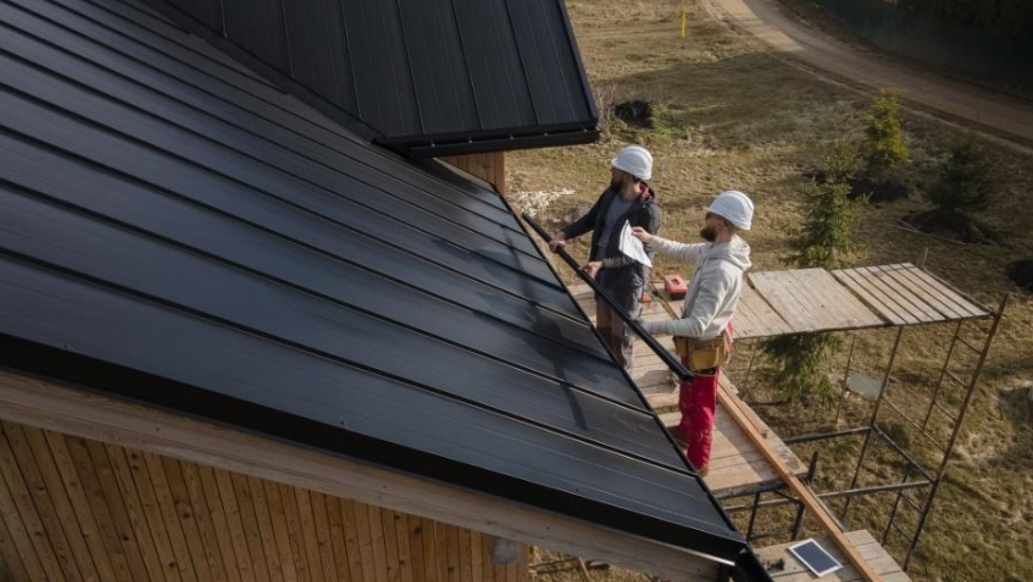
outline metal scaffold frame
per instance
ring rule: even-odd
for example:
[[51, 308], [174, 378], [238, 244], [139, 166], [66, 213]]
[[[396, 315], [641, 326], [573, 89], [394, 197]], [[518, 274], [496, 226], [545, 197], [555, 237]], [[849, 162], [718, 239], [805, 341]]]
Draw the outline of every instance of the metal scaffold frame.
[[[979, 380], [1010, 297], [1005, 295], [995, 311], [984, 317], [956, 321], [944, 360], [927, 405], [918, 419], [913, 418], [888, 398], [893, 379], [893, 372], [905, 327], [897, 327], [886, 368], [867, 425], [786, 438], [784, 442], [790, 445], [864, 435], [863, 444], [848, 488], [818, 493], [817, 497], [823, 501], [846, 498], [838, 519], [848, 521], [851, 502], [854, 497], [878, 494], [895, 493], [889, 517], [881, 535], [881, 543], [886, 544], [891, 532], [903, 537], [907, 547], [901, 561], [904, 571], [908, 569], [949, 466], [949, 462], [977, 388]], [[751, 502], [724, 506], [728, 514], [749, 512], [747, 535], [750, 541], [780, 535], [773, 533], [754, 535], [753, 528], [759, 509], [796, 505], [797, 511], [790, 534], [794, 541], [800, 536], [805, 510], [800, 500], [785, 493], [783, 485], [778, 484], [724, 497], [722, 501], [751, 496]], [[934, 469], [927, 468], [880, 426], [880, 413], [887, 409], [944, 453]], [[874, 442], [884, 443], [905, 462], [903, 476], [898, 482], [858, 486], [863, 467]], [[969, 371], [967, 380], [950, 366], [960, 349], [966, 349], [978, 356], [974, 368]], [[950, 434], [945, 444], [928, 430], [934, 412], [938, 412], [951, 423]], [[841, 415], [848, 388], [847, 383], [854, 360], [856, 334], [851, 342], [843, 379], [843, 390], [836, 413], [836, 424]], [[944, 389], [948, 380], [964, 389], [960, 406], [953, 412], [943, 400]], [[917, 512], [917, 522], [914, 531], [907, 532], [897, 524], [904, 508]], [[967, 323], [983, 335], [981, 344], [966, 340], [963, 334]], [[812, 456], [806, 480], [811, 481], [817, 469], [818, 451]], [[911, 490], [927, 492], [923, 501], [907, 494]], [[749, 362], [747, 380], [753, 369], [754, 349]], [[764, 493], [774, 494], [776, 499], [761, 500]], [[989, 329], [980, 327], [989, 319]]]

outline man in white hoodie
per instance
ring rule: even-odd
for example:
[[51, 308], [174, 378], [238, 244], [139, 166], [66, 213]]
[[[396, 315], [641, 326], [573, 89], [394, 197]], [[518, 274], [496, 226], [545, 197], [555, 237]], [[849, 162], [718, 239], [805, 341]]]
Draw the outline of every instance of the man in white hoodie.
[[[715, 198], [706, 212], [705, 223], [699, 234], [707, 242], [690, 244], [670, 241], [651, 234], [642, 229], [633, 229], [634, 236], [651, 245], [657, 252], [697, 265], [689, 285], [680, 319], [664, 321], [639, 321], [643, 328], [651, 334], [668, 334], [692, 340], [713, 340], [724, 336], [730, 342], [732, 320], [745, 284], [743, 275], [750, 267], [750, 247], [737, 233], [751, 229], [754, 206], [749, 197], [739, 191], [724, 191]], [[720, 370], [716, 367], [696, 372], [691, 380], [681, 382], [679, 404], [682, 414], [679, 432], [686, 449], [687, 458], [704, 476], [708, 470], [715, 413], [717, 384]]]

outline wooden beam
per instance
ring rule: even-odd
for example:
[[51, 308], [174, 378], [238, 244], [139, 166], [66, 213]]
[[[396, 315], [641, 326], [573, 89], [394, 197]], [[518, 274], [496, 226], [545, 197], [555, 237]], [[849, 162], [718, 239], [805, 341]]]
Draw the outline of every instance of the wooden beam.
[[718, 575], [718, 563], [691, 551], [491, 495], [389, 469], [342, 455], [333, 454], [115, 398], [65, 383], [0, 368], [0, 419], [231, 471], [415, 515], [526, 544], [540, 545], [567, 554], [600, 560], [677, 581], [714, 580]]

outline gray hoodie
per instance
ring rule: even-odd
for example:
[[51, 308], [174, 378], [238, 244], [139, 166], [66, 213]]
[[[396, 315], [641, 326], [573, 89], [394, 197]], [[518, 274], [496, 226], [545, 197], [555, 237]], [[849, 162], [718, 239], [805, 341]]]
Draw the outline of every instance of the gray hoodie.
[[728, 243], [706, 243], [686, 244], [655, 237], [650, 242], [657, 252], [697, 266], [687, 290], [681, 319], [642, 322], [646, 331], [653, 334], [670, 334], [678, 336], [702, 339], [710, 339], [719, 336], [727, 327], [733, 316], [745, 284], [744, 274], [751, 266], [749, 245], [740, 237], [736, 236]]

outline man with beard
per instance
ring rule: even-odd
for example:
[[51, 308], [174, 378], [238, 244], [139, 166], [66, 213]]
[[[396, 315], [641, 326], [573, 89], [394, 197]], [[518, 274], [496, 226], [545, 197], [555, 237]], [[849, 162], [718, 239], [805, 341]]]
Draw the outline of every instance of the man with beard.
[[731, 351], [731, 322], [743, 290], [745, 273], [750, 267], [750, 247], [737, 233], [751, 229], [754, 205], [746, 195], [737, 191], [724, 191], [717, 196], [706, 211], [705, 222], [699, 234], [707, 242], [688, 244], [663, 239], [643, 229], [633, 229], [632, 234], [658, 252], [697, 265], [688, 288], [680, 319], [664, 321], [639, 321], [643, 328], [651, 334], [672, 334], [685, 364], [693, 374], [692, 380], [683, 380], [680, 386], [679, 405], [682, 415], [678, 433], [686, 450], [687, 458], [701, 474], [706, 475], [709, 463], [716, 404], [716, 392], [720, 370]]
[[[640, 311], [640, 299], [648, 280], [648, 272], [646, 266], [623, 255], [619, 248], [621, 230], [626, 222], [648, 234], [656, 234], [660, 225], [660, 210], [656, 203], [656, 195], [647, 183], [651, 178], [653, 157], [645, 148], [635, 145], [624, 147], [611, 162], [611, 184], [587, 214], [552, 237], [550, 245], [554, 252], [566, 244], [568, 240], [592, 230], [592, 237], [589, 261], [582, 269], [596, 279], [602, 288], [631, 316], [637, 318]], [[634, 339], [624, 321], [616, 315], [605, 301], [596, 297], [596, 325], [609, 350], [621, 366], [631, 368]], [[653, 250], [646, 244], [646, 254], [652, 258]]]

